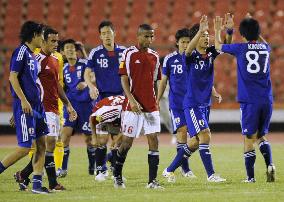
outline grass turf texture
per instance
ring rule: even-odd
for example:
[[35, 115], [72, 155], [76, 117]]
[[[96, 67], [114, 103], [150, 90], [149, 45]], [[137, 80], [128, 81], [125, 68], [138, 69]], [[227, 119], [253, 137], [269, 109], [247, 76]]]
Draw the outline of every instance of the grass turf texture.
[[[263, 157], [257, 149], [257, 158], [255, 168], [255, 174], [257, 182], [252, 184], [246, 184], [241, 182], [245, 177], [245, 172], [242, 154], [242, 145], [228, 145], [223, 144], [210, 146], [216, 172], [227, 179], [226, 183], [213, 184], [207, 182], [205, 172], [197, 151], [190, 159], [190, 166], [198, 179], [186, 179], [181, 177], [179, 170], [176, 170], [177, 182], [174, 184], [167, 183], [166, 179], [161, 176], [162, 171], [170, 162], [175, 154], [175, 150], [174, 146], [160, 146], [160, 163], [158, 175], [160, 183], [164, 185], [165, 191], [144, 189], [148, 178], [147, 146], [135, 145], [130, 151], [124, 167], [124, 176], [127, 178], [125, 190], [118, 190], [114, 189], [112, 180], [108, 179], [107, 181], [99, 183], [94, 180], [94, 176], [89, 176], [87, 170], [87, 162], [86, 147], [71, 148], [69, 170], [67, 177], [59, 180], [68, 190], [61, 192], [53, 193], [49, 195], [35, 195], [30, 192], [22, 192], [18, 191], [18, 187], [13, 178], [13, 174], [24, 166], [29, 160], [25, 158], [10, 168], [0, 175], [0, 201], [67, 201], [125, 201], [156, 201], [154, 202], [163, 201], [219, 201], [251, 201], [284, 201], [284, 165], [283, 144], [276, 144], [272, 145], [274, 161], [277, 168], [276, 183], [266, 183], [265, 167]], [[0, 148], [0, 159], [13, 150], [12, 148]], [[44, 185], [47, 186], [47, 178], [44, 176]]]

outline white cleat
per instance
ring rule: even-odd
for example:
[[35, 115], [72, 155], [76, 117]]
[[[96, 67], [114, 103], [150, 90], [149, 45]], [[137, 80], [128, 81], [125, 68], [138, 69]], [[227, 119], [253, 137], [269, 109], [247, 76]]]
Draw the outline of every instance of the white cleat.
[[166, 178], [168, 179], [166, 180], [170, 183], [175, 183], [176, 182], [176, 178], [174, 173], [173, 172], [169, 172], [168, 173], [167, 168], [163, 171], [162, 175]]
[[255, 183], [256, 182], [255, 178], [248, 179], [248, 178], [244, 180], [241, 182], [248, 183]]
[[192, 171], [191, 170], [185, 173], [182, 169], [180, 171], [182, 176], [186, 178], [196, 178], [196, 177]]
[[125, 189], [126, 188], [124, 183], [121, 177], [119, 175], [118, 177], [114, 177], [113, 181], [114, 179], [114, 188], [119, 189]]
[[157, 189], [164, 190], [164, 187], [161, 186], [157, 180], [153, 180], [153, 181], [147, 184], [146, 187], [148, 189]]
[[275, 182], [275, 173], [276, 169], [274, 165], [272, 164], [268, 166], [266, 174], [267, 174], [267, 182]]
[[216, 183], [220, 182], [224, 182], [227, 180], [223, 178], [222, 178], [219, 176], [215, 174], [212, 174], [211, 176], [207, 178], [207, 181], [210, 182], [216, 182]]
[[99, 182], [105, 181], [106, 180], [106, 176], [105, 176], [104, 172], [100, 172], [100, 173], [96, 175], [95, 180]]

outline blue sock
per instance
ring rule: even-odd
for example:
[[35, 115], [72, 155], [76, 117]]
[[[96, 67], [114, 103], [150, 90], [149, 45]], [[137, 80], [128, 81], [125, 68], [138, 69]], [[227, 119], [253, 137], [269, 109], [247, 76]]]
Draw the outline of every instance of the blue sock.
[[182, 161], [184, 156], [189, 157], [193, 153], [190, 149], [186, 143], [184, 146], [180, 148], [177, 154], [174, 159], [170, 165], [167, 169], [168, 172], [174, 172], [180, 165], [181, 167]]
[[65, 147], [64, 148], [64, 153], [62, 165], [62, 170], [67, 170], [69, 157], [70, 151], [69, 146]]
[[89, 170], [95, 170], [95, 156], [96, 148], [92, 146], [88, 146], [87, 149], [88, 158], [89, 164]]
[[38, 189], [42, 187], [42, 175], [33, 175], [33, 181], [32, 179], [33, 185], [33, 189], [35, 189], [33, 190]]
[[199, 144], [199, 150], [200, 156], [202, 160], [204, 166], [206, 170], [208, 177], [209, 177], [213, 174], [215, 173], [213, 166], [211, 154], [209, 149], [209, 145], [207, 144]]
[[256, 154], [254, 149], [253, 151], [245, 152], [244, 154], [245, 164], [248, 180], [251, 180], [249, 179], [254, 178], [254, 166], [256, 158]]
[[[181, 163], [182, 170], [186, 173], [190, 171], [188, 160], [188, 157], [187, 156], [183, 156], [182, 161], [182, 165]], [[187, 144], [185, 143], [177, 143], [177, 154], [180, 149], [181, 148]]]
[[113, 157], [113, 155], [111, 151], [107, 154], [107, 161], [111, 162]]
[[267, 167], [272, 164], [273, 164], [272, 157], [271, 147], [268, 141], [262, 141], [259, 145], [260, 152], [261, 152], [263, 156]]
[[0, 174], [6, 170], [6, 169], [2, 163], [1, 161], [0, 163]]

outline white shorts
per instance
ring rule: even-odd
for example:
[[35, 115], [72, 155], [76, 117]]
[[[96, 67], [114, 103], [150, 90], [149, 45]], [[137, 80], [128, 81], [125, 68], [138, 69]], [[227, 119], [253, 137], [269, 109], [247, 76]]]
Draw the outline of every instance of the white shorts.
[[141, 134], [146, 134], [144, 135], [160, 132], [161, 128], [159, 111], [149, 112], [150, 113], [144, 112], [139, 115], [131, 111], [123, 111], [122, 113], [122, 117], [121, 126], [123, 135], [130, 137], [134, 137], [138, 138]]
[[50, 132], [46, 135], [49, 136], [57, 137], [59, 136], [60, 126], [60, 119], [59, 115], [56, 114], [52, 112], [46, 112], [46, 118], [49, 131]]
[[119, 134], [120, 130], [120, 126], [116, 126], [110, 123], [100, 123], [96, 125], [96, 134], [101, 135], [105, 135], [110, 134], [115, 135]]

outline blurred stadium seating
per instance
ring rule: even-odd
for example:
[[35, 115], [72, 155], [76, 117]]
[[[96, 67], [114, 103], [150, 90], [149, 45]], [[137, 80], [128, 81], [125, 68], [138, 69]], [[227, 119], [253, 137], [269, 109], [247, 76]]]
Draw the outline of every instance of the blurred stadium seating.
[[[9, 62], [12, 51], [18, 44], [18, 35], [21, 24], [26, 20], [36, 20], [50, 25], [56, 28], [60, 32], [61, 38], [71, 37], [84, 42], [87, 48], [89, 49], [99, 44], [97, 27], [100, 21], [104, 19], [109, 19], [114, 22], [117, 33], [117, 42], [124, 45], [130, 45], [135, 44], [136, 30], [138, 25], [142, 23], [150, 23], [156, 30], [156, 39], [154, 43], [154, 48], [163, 56], [174, 48], [174, 35], [177, 29], [187, 26], [188, 27], [199, 21], [201, 15], [205, 14], [209, 16], [212, 29], [212, 20], [215, 15], [224, 15], [225, 12], [232, 12], [235, 16], [235, 23], [236, 27], [247, 12], [250, 12], [254, 17], [260, 21], [263, 35], [271, 45], [273, 49], [271, 57], [271, 73], [276, 104], [275, 106], [279, 108], [284, 108], [284, 89], [281, 84], [284, 79], [284, 43], [284, 0], [278, 0], [180, 0], [63, 0], [59, 1], [55, 0], [0, 0], [0, 74], [0, 111], [11, 111], [11, 102], [8, 77], [9, 69]], [[233, 58], [227, 55], [222, 55], [216, 60], [215, 71], [216, 88], [222, 93], [224, 100], [224, 104], [218, 106], [224, 108], [233, 108], [237, 106], [235, 102], [236, 90], [236, 71], [235, 62]], [[242, 40], [236, 29], [234, 41], [238, 41]]]

